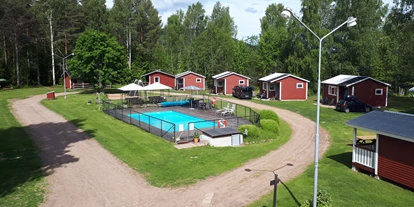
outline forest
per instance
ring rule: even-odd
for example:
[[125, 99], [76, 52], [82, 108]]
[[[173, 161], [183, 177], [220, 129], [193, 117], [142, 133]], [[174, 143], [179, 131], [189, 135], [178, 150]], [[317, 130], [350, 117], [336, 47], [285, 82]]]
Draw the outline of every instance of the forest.
[[[151, 0], [114, 0], [114, 6], [110, 9], [106, 8], [104, 0], [1, 0], [0, 9], [0, 79], [7, 79], [14, 87], [60, 84], [64, 63], [66, 57], [69, 70], [88, 81], [95, 83], [99, 80], [95, 77], [84, 76], [87, 72], [104, 75], [97, 78], [109, 83], [125, 83], [141, 78], [142, 74], [157, 69], [173, 74], [190, 70], [208, 77], [226, 71], [233, 71], [250, 77], [253, 86], [260, 77], [276, 72], [290, 73], [310, 80], [310, 91], [315, 91], [316, 87], [319, 45], [318, 40], [297, 21], [293, 19], [285, 19], [280, 15], [285, 5], [275, 3], [268, 5], [264, 15], [260, 20], [261, 29], [260, 34], [237, 40], [237, 27], [230, 13], [231, 8], [216, 3], [211, 14], [207, 14], [201, 2], [193, 3], [185, 10], [178, 10], [163, 24], [160, 17]], [[414, 64], [414, 0], [394, 0], [393, 5], [384, 4], [382, 0], [343, 0], [335, 3], [331, 0], [301, 0], [301, 9], [296, 15], [318, 35], [323, 36], [352, 16], [357, 18], [357, 25], [351, 28], [343, 27], [324, 40], [322, 54], [322, 80], [341, 74], [370, 76], [393, 85], [391, 89], [395, 94], [402, 88], [414, 87], [414, 75], [412, 68]], [[89, 51], [91, 41], [100, 42], [97, 54]], [[74, 52], [74, 57], [67, 58]]]

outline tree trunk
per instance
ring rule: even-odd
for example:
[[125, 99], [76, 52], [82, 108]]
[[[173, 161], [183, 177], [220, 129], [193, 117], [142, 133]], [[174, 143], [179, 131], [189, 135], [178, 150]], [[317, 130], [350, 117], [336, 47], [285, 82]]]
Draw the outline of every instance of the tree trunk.
[[4, 56], [6, 66], [8, 63], [7, 54], [7, 50], [6, 45], [7, 47], [6, 40], [6, 36], [3, 36], [3, 43], [4, 49], [3, 47], [4, 51]]
[[132, 48], [131, 41], [131, 32], [128, 28], [129, 35], [128, 33], [128, 43], [129, 61], [128, 63], [130, 71], [132, 66], [132, 61], [131, 46]]
[[17, 86], [20, 86], [20, 76], [19, 61], [18, 47], [17, 36], [17, 32], [15, 35], [15, 49], [16, 59], [15, 57], [16, 63], [16, 82]]
[[38, 40], [36, 40], [36, 71], [37, 85], [41, 85], [40, 82], [40, 72], [39, 68], [40, 68], [39, 64], [39, 60], [38, 45]]
[[53, 34], [52, 17], [52, 12], [51, 12], [48, 18], [50, 27], [50, 32], [51, 44], [51, 48], [52, 64], [52, 70], [53, 86], [57, 85], [56, 84], [55, 79], [55, 72], [54, 55], [54, 49], [53, 38]]

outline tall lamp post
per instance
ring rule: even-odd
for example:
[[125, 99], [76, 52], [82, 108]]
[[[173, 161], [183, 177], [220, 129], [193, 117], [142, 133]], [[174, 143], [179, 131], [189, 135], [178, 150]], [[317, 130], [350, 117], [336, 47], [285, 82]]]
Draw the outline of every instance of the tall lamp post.
[[62, 57], [63, 65], [63, 74], [64, 90], [64, 99], [66, 99], [66, 72], [67, 70], [65, 62], [66, 59], [74, 55], [74, 53], [72, 53], [67, 56], [63, 58]]
[[298, 21], [309, 31], [319, 40], [319, 48], [318, 71], [318, 75], [317, 98], [317, 103], [316, 126], [315, 144], [314, 163], [314, 182], [313, 203], [313, 207], [317, 206], [316, 200], [317, 202], [317, 195], [318, 173], [319, 139], [319, 129], [320, 107], [320, 102], [321, 72], [321, 57], [322, 45], [322, 41], [331, 34], [346, 24], [349, 27], [355, 26], [357, 24], [356, 21], [357, 19], [351, 16], [347, 20], [327, 34], [321, 38], [315, 33], [305, 24], [296, 16], [293, 14], [290, 8], [286, 8], [282, 11], [281, 16], [288, 19], [292, 16]]

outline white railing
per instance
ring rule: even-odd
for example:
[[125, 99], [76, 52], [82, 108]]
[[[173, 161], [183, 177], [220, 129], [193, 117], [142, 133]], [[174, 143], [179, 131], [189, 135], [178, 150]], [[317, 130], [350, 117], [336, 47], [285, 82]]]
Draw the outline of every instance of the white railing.
[[374, 168], [375, 158], [375, 145], [356, 145], [355, 148], [355, 162], [366, 166], [372, 168]]

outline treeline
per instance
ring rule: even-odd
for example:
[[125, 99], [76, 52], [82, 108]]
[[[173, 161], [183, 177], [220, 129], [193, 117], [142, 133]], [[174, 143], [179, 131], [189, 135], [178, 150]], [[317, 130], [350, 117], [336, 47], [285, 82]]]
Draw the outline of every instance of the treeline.
[[[230, 8], [216, 3], [211, 14], [206, 14], [202, 4], [198, 2], [188, 6], [187, 11], [179, 10], [168, 18], [167, 22], [163, 27], [159, 14], [150, 0], [114, 0], [113, 9], [106, 9], [105, 0], [2, 0], [0, 7], [0, 35], [1, 41], [0, 78], [10, 79], [13, 85], [54, 85], [53, 69], [57, 83], [62, 73], [62, 58], [66, 57], [74, 51], [77, 39], [85, 30], [90, 29], [115, 37], [119, 45], [123, 47], [122, 60], [126, 60], [125, 69], [131, 75], [117, 81], [131, 81], [152, 70], [158, 69], [175, 74], [188, 70], [200, 73], [208, 77], [229, 70], [251, 77], [253, 85], [258, 78], [274, 72], [288, 72], [310, 80], [312, 89], [316, 89], [318, 55], [319, 47], [318, 40], [294, 19], [286, 20], [280, 16], [284, 6], [280, 4], [270, 4], [266, 10], [265, 16], [260, 19], [261, 33], [241, 40], [236, 39], [237, 28], [230, 14]], [[350, 16], [358, 17], [357, 26], [350, 28], [343, 27], [324, 40], [322, 55], [322, 79], [341, 74], [367, 75], [392, 84], [395, 90], [399, 87], [407, 88], [414, 85], [414, 74], [411, 69], [414, 64], [414, 2], [410, 0], [395, 0], [392, 6], [386, 5], [380, 0], [353, 1], [345, 0], [336, 2], [328, 0], [302, 0], [302, 7], [299, 15], [302, 21], [321, 37], [344, 22]]]

